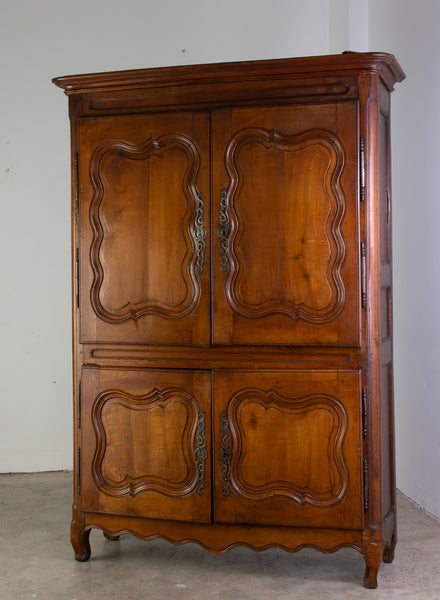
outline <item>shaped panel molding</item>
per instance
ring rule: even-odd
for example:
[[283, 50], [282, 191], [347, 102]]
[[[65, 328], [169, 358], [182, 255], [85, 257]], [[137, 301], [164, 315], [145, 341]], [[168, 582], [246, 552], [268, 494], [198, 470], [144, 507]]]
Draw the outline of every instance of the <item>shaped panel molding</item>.
[[143, 492], [154, 491], [173, 497], [184, 496], [196, 492], [203, 496], [205, 487], [205, 462], [208, 455], [205, 432], [205, 416], [192, 396], [183, 390], [170, 388], [160, 391], [156, 389], [145, 395], [132, 395], [120, 390], [108, 390], [98, 396], [91, 411], [96, 438], [96, 449], [92, 464], [92, 471], [95, 482], [101, 491], [113, 497], [130, 496], [134, 497]]
[[[117, 140], [105, 142], [96, 148], [90, 163], [90, 176], [94, 192], [89, 213], [93, 234], [90, 252], [90, 261], [94, 277], [90, 295], [93, 308], [98, 317], [106, 322], [115, 324], [139, 319], [146, 315], [154, 315], [170, 319], [180, 319], [189, 315], [198, 304], [201, 292], [199, 278], [204, 269], [207, 231], [204, 225], [204, 199], [195, 186], [200, 163], [199, 151], [194, 141], [185, 135], [174, 133], [150, 139], [139, 145]], [[160, 197], [150, 197], [148, 168], [163, 170], [164, 176], [151, 177], [156, 185], [173, 186], [175, 198], [168, 189], [161, 189]], [[181, 207], [181, 215], [175, 216], [174, 229], [180, 238], [167, 241], [169, 214], [176, 214], [176, 206]], [[149, 204], [152, 200], [164, 223], [162, 233], [157, 233], [157, 215], [151, 221]], [[128, 252], [129, 243], [131, 261], [137, 249], [139, 262], [120, 266], [117, 259]], [[156, 256], [156, 264], [162, 259], [161, 267], [143, 263], [152, 255]], [[106, 255], [111, 244], [115, 245], [113, 263]], [[129, 278], [121, 288], [116, 288], [129, 269]], [[113, 210], [111, 227], [105, 210]], [[139, 214], [128, 214], [137, 202]], [[169, 256], [177, 246], [179, 254], [171, 260]], [[140, 228], [149, 226], [152, 240], [148, 240], [148, 231]], [[158, 158], [168, 161], [163, 167]], [[143, 163], [140, 171], [135, 162]], [[154, 246], [142, 248], [151, 241]], [[166, 277], [161, 268], [168, 269]], [[135, 199], [131, 198], [131, 193], [137, 193]], [[113, 279], [109, 276], [116, 269]], [[174, 284], [170, 288], [170, 276]], [[172, 199], [174, 204], [166, 206]], [[123, 215], [127, 222], [121, 221]]]
[[232, 397], [227, 411], [232, 449], [228, 481], [232, 491], [249, 501], [258, 501], [276, 498], [285, 498], [293, 501], [298, 505], [307, 504], [316, 507], [331, 507], [343, 501], [349, 485], [349, 474], [344, 458], [343, 448], [348, 426], [348, 415], [342, 403], [335, 397], [323, 394], [311, 395], [298, 398], [285, 398], [273, 390], [266, 391], [259, 389], [249, 388], [241, 390]]
[[[227, 213], [229, 227], [227, 236], [220, 239], [222, 270], [227, 271], [225, 294], [231, 309], [241, 316], [254, 319], [279, 314], [317, 324], [328, 323], [336, 319], [343, 309], [346, 299], [346, 289], [343, 278], [342, 269], [346, 255], [346, 245], [341, 229], [347, 203], [340, 183], [345, 161], [344, 147], [338, 137], [329, 131], [316, 129], [293, 135], [284, 135], [275, 129], [245, 128], [232, 136], [225, 151], [225, 165], [229, 178], [228, 187], [222, 198], [222, 214]], [[266, 187], [253, 186], [253, 174], [265, 169]], [[272, 283], [255, 289], [251, 281], [260, 280], [254, 275], [262, 269], [266, 275], [265, 280]], [[273, 239], [278, 231], [287, 231], [285, 239]], [[272, 297], [268, 296], [266, 289], [272, 289]], [[309, 213], [304, 213], [304, 205]]]

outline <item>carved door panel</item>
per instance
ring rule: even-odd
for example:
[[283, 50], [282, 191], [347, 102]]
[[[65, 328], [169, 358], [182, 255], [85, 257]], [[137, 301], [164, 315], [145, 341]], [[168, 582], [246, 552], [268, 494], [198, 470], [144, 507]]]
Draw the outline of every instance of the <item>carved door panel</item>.
[[358, 344], [360, 327], [359, 314], [359, 248], [357, 228], [357, 168], [356, 159], [357, 120], [356, 103], [347, 103], [253, 109], [220, 110], [215, 113], [213, 121], [213, 221], [219, 224], [214, 259], [214, 343], [270, 344]]
[[78, 178], [79, 198], [79, 294], [81, 342], [125, 342], [195, 344], [208, 344], [210, 339], [210, 307], [209, 195], [210, 185], [209, 162], [209, 115], [205, 113], [186, 113], [182, 114], [105, 117], [81, 121], [79, 137], [80, 143]]
[[359, 399], [359, 374], [355, 372], [284, 373], [280, 372], [215, 373], [214, 381], [215, 483], [215, 521], [229, 523], [250, 523], [307, 526], [359, 528], [362, 522], [361, 491], [361, 443]]
[[210, 458], [211, 404], [211, 377], [207, 372], [139, 371], [109, 371], [84, 368], [83, 372], [80, 429], [79, 482], [81, 493], [82, 510], [204, 522], [211, 521], [211, 462]]

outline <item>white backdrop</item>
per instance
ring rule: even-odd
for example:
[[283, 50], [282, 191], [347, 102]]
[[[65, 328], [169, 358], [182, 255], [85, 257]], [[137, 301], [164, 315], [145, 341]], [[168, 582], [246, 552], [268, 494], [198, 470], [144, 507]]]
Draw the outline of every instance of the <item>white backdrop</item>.
[[52, 77], [66, 74], [146, 67], [334, 53], [347, 49], [389, 51], [397, 55], [409, 77], [393, 94], [393, 163], [395, 268], [396, 398], [399, 488], [440, 518], [440, 409], [438, 401], [440, 370], [436, 365], [440, 341], [436, 304], [440, 295], [439, 252], [440, 220], [438, 170], [440, 120], [435, 112], [440, 83], [436, 54], [440, 4], [435, 0], [289, 0], [124, 0], [0, 0], [0, 80], [0, 268], [2, 287], [0, 298], [0, 472], [68, 469], [72, 466], [71, 418], [69, 131], [66, 97], [49, 82]]

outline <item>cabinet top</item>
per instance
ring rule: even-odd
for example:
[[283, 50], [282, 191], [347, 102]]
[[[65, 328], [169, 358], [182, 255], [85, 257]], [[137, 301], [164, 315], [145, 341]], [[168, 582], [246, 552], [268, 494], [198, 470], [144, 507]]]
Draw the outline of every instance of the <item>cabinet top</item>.
[[68, 95], [85, 93], [94, 91], [129, 90], [173, 85], [186, 86], [203, 85], [224, 82], [277, 79], [328, 76], [340, 76], [365, 72], [379, 75], [388, 89], [392, 91], [394, 84], [403, 80], [405, 75], [394, 55], [383, 53], [362, 53], [348, 52], [338, 55], [334, 55], [238, 62], [206, 64], [130, 70], [66, 76], [54, 78], [53, 83], [62, 88]]

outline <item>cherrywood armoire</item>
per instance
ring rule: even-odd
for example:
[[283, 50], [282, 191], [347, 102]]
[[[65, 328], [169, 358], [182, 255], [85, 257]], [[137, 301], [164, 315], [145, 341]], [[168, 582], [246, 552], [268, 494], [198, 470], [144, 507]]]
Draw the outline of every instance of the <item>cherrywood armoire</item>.
[[308, 546], [327, 553], [347, 546], [362, 552], [366, 563], [364, 586], [375, 588], [380, 561], [391, 562], [396, 539], [393, 403], [390, 153], [390, 91], [405, 76], [393, 55], [378, 53], [349, 53], [333, 56], [139, 70], [60, 77], [53, 81], [68, 94], [72, 143], [72, 173], [75, 454], [72, 542], [78, 561], [90, 558], [90, 528], [100, 528], [111, 540], [128, 532], [145, 539], [163, 537], [174, 543], [195, 542], [218, 554], [240, 544], [258, 550], [277, 546], [293, 552]]

